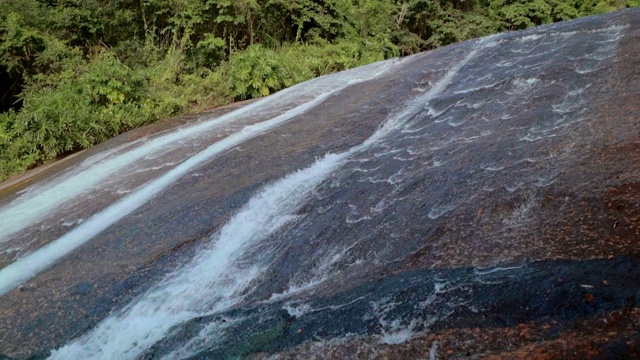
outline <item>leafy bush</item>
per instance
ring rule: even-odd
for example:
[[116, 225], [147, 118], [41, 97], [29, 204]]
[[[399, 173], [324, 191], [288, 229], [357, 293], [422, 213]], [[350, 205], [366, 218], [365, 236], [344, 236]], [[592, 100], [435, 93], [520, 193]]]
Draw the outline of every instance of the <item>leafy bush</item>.
[[[67, 152], [89, 147], [131, 128], [153, 119], [144, 113], [145, 108], [136, 104], [143, 96], [144, 81], [141, 77], [116, 59], [111, 52], [103, 51], [90, 61], [74, 69], [69, 69], [47, 76], [36, 76], [22, 94], [23, 107], [19, 113], [9, 112], [0, 117], [0, 136], [3, 148], [4, 158], [2, 175], [20, 170], [30, 165], [50, 159]], [[24, 161], [10, 162], [7, 157], [16, 156]]]
[[293, 84], [294, 82], [287, 70], [277, 59], [276, 53], [272, 50], [267, 49], [260, 45], [252, 45], [243, 51], [232, 54], [227, 67], [227, 75], [229, 87], [231, 89], [233, 97], [241, 100], [249, 98], [256, 98], [269, 95], [271, 93]]
[[214, 34], [208, 33], [204, 35], [204, 39], [196, 44], [197, 45], [188, 51], [188, 56], [191, 60], [192, 64], [190, 68], [194, 69], [203, 68], [213, 69], [219, 65], [226, 55], [227, 47], [226, 43], [223, 38], [216, 37]]

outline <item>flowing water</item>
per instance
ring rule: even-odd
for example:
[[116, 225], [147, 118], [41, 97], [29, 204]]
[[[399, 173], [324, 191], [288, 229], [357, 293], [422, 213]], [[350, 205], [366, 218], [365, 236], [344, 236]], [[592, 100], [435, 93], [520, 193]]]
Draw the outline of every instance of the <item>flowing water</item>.
[[[573, 317], [592, 311], [586, 305], [567, 312], [561, 303], [564, 296], [583, 296], [579, 287], [548, 295], [560, 304], [557, 308], [533, 305], [533, 293], [561, 271], [571, 286], [595, 279], [578, 271], [584, 260], [620, 282], [632, 282], [640, 268], [633, 257], [619, 259], [628, 268], [624, 276], [597, 260], [610, 253], [635, 255], [629, 244], [640, 237], [634, 224], [637, 205], [620, 214], [597, 195], [632, 183], [637, 158], [628, 154], [624, 165], [614, 155], [592, 158], [609, 145], [638, 142], [632, 109], [613, 123], [601, 116], [602, 97], [616, 84], [621, 95], [640, 100], [640, 86], [621, 71], [627, 66], [619, 53], [632, 32], [638, 32], [638, 10], [479, 39], [398, 60], [390, 60], [306, 82], [223, 115], [95, 153], [50, 179], [31, 185], [0, 205], [0, 301], [5, 301], [3, 317], [28, 316], [24, 325], [0, 324], [0, 351], [20, 356], [33, 354], [38, 345], [10, 346], [29, 332], [28, 305], [22, 299], [34, 296], [32, 304], [45, 304], [31, 314], [40, 327], [65, 320], [59, 303], [80, 307], [57, 337], [39, 333], [46, 345], [37, 351], [54, 359], [95, 358], [105, 359], [231, 357], [288, 350], [305, 343], [323, 344], [374, 335], [382, 345], [397, 345], [436, 329], [473, 324], [510, 325], [543, 317]], [[511, 319], [496, 321], [502, 310], [491, 303], [492, 294], [511, 300]], [[621, 308], [625, 291], [618, 291], [600, 309]], [[614, 221], [626, 242], [605, 249], [604, 242], [622, 238], [609, 230]], [[434, 359], [439, 349], [435, 342], [428, 351]], [[589, 202], [590, 213], [575, 216]], [[560, 265], [548, 259], [568, 259]], [[626, 192], [625, 202], [637, 194]]]
[[[142, 186], [112, 205], [83, 222], [60, 238], [25, 256], [18, 259], [0, 271], [0, 296], [39, 272], [58, 259], [90, 239], [117, 221], [130, 214], [178, 179], [204, 162], [209, 161], [215, 156], [292, 119], [297, 115], [323, 102], [327, 97], [351, 84], [363, 81], [355, 73], [352, 79], [349, 75], [332, 84], [337, 88], [317, 95], [315, 98], [271, 119], [245, 127], [241, 130], [226, 137], [192, 156], [156, 179]], [[5, 237], [10, 235], [38, 219], [39, 215], [48, 213], [67, 199], [78, 195], [93, 188], [112, 173], [151, 153], [158, 157], [157, 150], [203, 131], [241, 116], [248, 111], [246, 107], [236, 112], [166, 136], [121, 155], [73, 175], [70, 179], [42, 192], [34, 197], [19, 198], [7, 206], [7, 216], [6, 229], [0, 229]], [[389, 66], [387, 64], [373, 66], [367, 70], [372, 71], [375, 79], [377, 66]], [[249, 110], [255, 110], [260, 104], [248, 105]], [[360, 75], [364, 69], [358, 69]], [[316, 91], [323, 89], [319, 86]]]

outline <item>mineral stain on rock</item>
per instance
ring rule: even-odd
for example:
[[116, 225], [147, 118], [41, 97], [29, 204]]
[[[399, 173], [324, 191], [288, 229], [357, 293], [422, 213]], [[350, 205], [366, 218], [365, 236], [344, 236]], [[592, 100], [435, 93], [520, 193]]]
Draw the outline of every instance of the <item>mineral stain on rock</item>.
[[263, 99], [153, 129], [140, 129], [83, 153], [22, 186], [14, 184], [0, 195], [0, 358], [296, 358], [636, 358], [640, 356], [640, 30], [640, 10], [635, 9], [488, 37], [316, 79]]

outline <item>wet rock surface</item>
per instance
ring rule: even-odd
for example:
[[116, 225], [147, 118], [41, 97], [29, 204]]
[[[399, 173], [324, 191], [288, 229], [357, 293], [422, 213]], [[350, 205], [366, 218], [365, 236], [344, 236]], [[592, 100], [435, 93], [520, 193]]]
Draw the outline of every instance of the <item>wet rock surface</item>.
[[[0, 296], [0, 353], [13, 358], [47, 357], [54, 348], [58, 358], [233, 358], [239, 356], [298, 358], [636, 358], [640, 348], [640, 116], [640, 11], [636, 9], [480, 39], [306, 83], [274, 97], [202, 116], [194, 125], [183, 125], [180, 119], [127, 134], [0, 194], [0, 215], [9, 221], [0, 226], [0, 290], [11, 269], [34, 253], [47, 257], [46, 247], [59, 248], [70, 233], [93, 233], [61, 256], [51, 260]], [[140, 202], [126, 201], [150, 193]]]
[[[239, 308], [229, 312], [196, 319], [172, 337], [150, 349], [145, 357], [154, 358], [179, 347], [180, 339], [190, 338], [198, 334], [207, 323], [218, 322], [226, 327], [225, 340], [220, 341], [217, 348], [200, 354], [193, 358], [235, 358], [258, 352], [279, 352], [307, 342], [329, 341], [347, 334], [353, 337], [378, 336], [371, 348], [403, 343], [415, 332], [444, 333], [451, 329], [491, 329], [520, 327], [520, 336], [533, 338], [524, 324], [536, 322], [549, 325], [544, 334], [535, 334], [541, 340], [556, 340], [571, 320], [609, 313], [615, 310], [637, 308], [640, 304], [640, 263], [634, 258], [625, 257], [609, 260], [569, 261], [547, 261], [535, 262], [525, 266], [503, 267], [480, 270], [473, 268], [434, 271], [426, 270], [405, 272], [362, 285], [343, 293], [327, 297], [303, 297], [254, 305], [247, 309]], [[640, 324], [636, 322], [631, 330], [638, 331]], [[611, 351], [616, 351], [614, 342]]]

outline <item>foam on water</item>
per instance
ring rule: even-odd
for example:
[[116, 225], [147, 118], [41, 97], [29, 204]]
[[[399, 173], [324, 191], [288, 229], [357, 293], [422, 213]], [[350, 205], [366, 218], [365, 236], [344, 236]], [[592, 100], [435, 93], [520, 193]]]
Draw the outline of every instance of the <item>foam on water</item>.
[[169, 360], [184, 359], [188, 358], [190, 354], [194, 354], [207, 349], [208, 343], [203, 341], [203, 339], [207, 339], [211, 340], [214, 339], [219, 341], [224, 339], [225, 330], [230, 327], [235, 323], [242, 320], [242, 318], [237, 318], [233, 319], [227, 319], [223, 322], [218, 321], [207, 324], [199, 333], [198, 336], [195, 337], [182, 346], [161, 357], [162, 360]]
[[303, 293], [315, 289], [319, 285], [326, 281], [328, 279], [323, 276], [319, 278], [314, 278], [306, 282], [302, 283], [298, 283], [291, 285], [284, 291], [280, 293], [273, 293], [267, 302], [273, 302], [289, 298]]
[[518, 41], [522, 43], [526, 42], [538, 40], [544, 36], [541, 34], [531, 34], [533, 35], [529, 35], [521, 37]]
[[238, 292], [245, 288], [265, 270], [264, 265], [256, 264], [246, 268], [236, 264], [246, 248], [269, 236], [282, 226], [296, 218], [295, 213], [318, 184], [344, 161], [346, 154], [330, 154], [307, 169], [294, 173], [267, 187], [256, 195], [217, 233], [212, 238], [210, 247], [201, 251], [188, 265], [179, 269], [126, 308], [104, 320], [98, 327], [85, 336], [53, 353], [52, 359], [85, 358], [135, 358], [152, 345], [163, 338], [172, 327], [198, 316], [216, 313], [230, 307], [242, 299]]
[[492, 274], [497, 272], [508, 271], [522, 268], [522, 266], [515, 266], [513, 267], [497, 267], [486, 270], [478, 269], [474, 269], [474, 273], [481, 276], [486, 275]]
[[428, 215], [430, 219], [434, 220], [451, 211], [458, 207], [456, 206], [458, 205], [450, 204], [446, 204], [442, 205], [434, 206], [430, 211]]
[[289, 315], [296, 318], [299, 318], [307, 313], [312, 310], [310, 306], [311, 305], [309, 305], [305, 303], [287, 303], [283, 306], [283, 310], [286, 310]]
[[516, 93], [520, 93], [529, 90], [535, 86], [539, 81], [539, 79], [535, 78], [531, 78], [525, 79], [521, 78], [517, 78], [512, 81], [512, 83], [514, 86], [514, 92]]
[[349, 253], [351, 249], [357, 245], [359, 241], [357, 241], [346, 248], [338, 250], [329, 249], [328, 254], [322, 254], [317, 262], [316, 266], [311, 270], [309, 274], [301, 274], [300, 278], [295, 279], [290, 286], [284, 291], [280, 293], [273, 293], [267, 302], [272, 302], [277, 301], [295, 296], [314, 289], [329, 279], [330, 275], [343, 258]]
[[422, 315], [414, 318], [406, 318], [406, 316], [400, 315], [396, 312], [396, 308], [402, 304], [389, 297], [383, 298], [377, 301], [373, 301], [369, 303], [371, 309], [366, 318], [372, 319], [376, 319], [381, 329], [381, 333], [379, 337], [380, 343], [387, 344], [401, 344], [416, 335], [422, 333], [434, 324], [438, 320], [437, 316], [431, 314], [430, 308], [436, 299], [436, 296], [432, 294], [423, 301], [417, 303], [416, 307], [421, 310]]
[[415, 328], [419, 322], [414, 318], [408, 325], [404, 325], [398, 320], [394, 320], [390, 322], [382, 322], [383, 332], [381, 338], [381, 342], [385, 344], [400, 344], [411, 338], [415, 333]]

